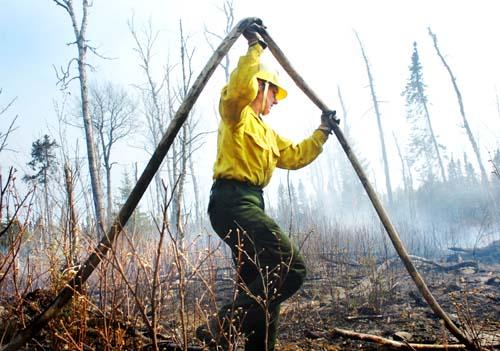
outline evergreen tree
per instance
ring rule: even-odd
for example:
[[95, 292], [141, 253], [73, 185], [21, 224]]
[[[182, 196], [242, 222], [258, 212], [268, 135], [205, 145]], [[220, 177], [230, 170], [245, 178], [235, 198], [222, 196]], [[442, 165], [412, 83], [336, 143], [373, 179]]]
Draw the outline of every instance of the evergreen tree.
[[458, 182], [461, 183], [459, 182], [463, 183], [465, 178], [463, 173], [463, 169], [462, 164], [460, 159], [457, 159], [456, 162], [456, 167], [458, 175]]
[[42, 186], [43, 190], [44, 199], [43, 201], [45, 209], [45, 221], [50, 227], [51, 221], [51, 214], [49, 202], [49, 185], [50, 179], [56, 172], [58, 163], [56, 157], [55, 151], [59, 146], [55, 140], [51, 140], [48, 135], [44, 135], [43, 137], [32, 143], [31, 155], [32, 159], [27, 165], [36, 173], [31, 175], [25, 175], [23, 179], [28, 182], [33, 182]]
[[119, 195], [119, 199], [117, 203], [115, 204], [118, 206], [122, 206], [126, 201], [128, 197], [132, 190], [133, 186], [129, 173], [125, 170], [122, 175], [121, 185], [120, 185], [118, 189]]
[[468, 160], [467, 154], [464, 151], [464, 165], [465, 179], [467, 183], [468, 184], [472, 185], [474, 184], [478, 184], [478, 180], [473, 166]]
[[[151, 234], [157, 230], [147, 214], [141, 211], [138, 205], [129, 219], [125, 227], [125, 229], [129, 231], [133, 234], [138, 233], [147, 234]], [[122, 175], [121, 184], [118, 188], [118, 201], [115, 203], [119, 209], [124, 205], [134, 186], [134, 184], [128, 172], [124, 171]]]
[[463, 178], [462, 173], [460, 167], [460, 163], [458, 159], [456, 163], [453, 157], [452, 155], [451, 158], [448, 164], [448, 181], [451, 183], [457, 183]]
[[32, 175], [25, 175], [23, 180], [30, 181], [34, 181], [39, 184], [46, 185], [49, 181], [49, 177], [55, 173], [57, 168], [57, 162], [55, 153], [55, 149], [59, 146], [55, 140], [51, 141], [49, 135], [44, 135], [43, 137], [32, 143], [32, 149], [31, 154], [32, 160], [27, 165], [36, 173]]
[[429, 181], [435, 179], [434, 170], [436, 163], [439, 168], [442, 181], [446, 181], [446, 177], [441, 155], [441, 151], [445, 148], [437, 142], [437, 138], [433, 129], [429, 112], [427, 105], [428, 101], [425, 91], [426, 87], [423, 77], [423, 70], [418, 53], [416, 41], [414, 47], [409, 68], [410, 73], [410, 77], [402, 94], [406, 98], [407, 116], [412, 125], [410, 149], [414, 163], [418, 163], [421, 176], [424, 180]]

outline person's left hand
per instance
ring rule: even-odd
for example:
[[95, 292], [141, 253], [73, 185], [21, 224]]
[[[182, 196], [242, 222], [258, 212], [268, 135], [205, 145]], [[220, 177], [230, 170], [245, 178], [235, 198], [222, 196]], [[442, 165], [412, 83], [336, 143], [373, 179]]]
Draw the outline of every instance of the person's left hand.
[[340, 121], [337, 117], [336, 114], [336, 110], [328, 110], [322, 112], [321, 119], [320, 129], [327, 131], [330, 135], [331, 134], [333, 127], [334, 124], [339, 125]]

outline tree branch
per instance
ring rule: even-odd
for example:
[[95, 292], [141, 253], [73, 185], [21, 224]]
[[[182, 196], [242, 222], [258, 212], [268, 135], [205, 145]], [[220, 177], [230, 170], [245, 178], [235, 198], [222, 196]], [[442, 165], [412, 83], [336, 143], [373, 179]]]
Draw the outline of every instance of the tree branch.
[[0, 147], [0, 151], [1, 153], [4, 149], [7, 150], [6, 148], [7, 144], [7, 140], [10, 134], [14, 131], [18, 129], [18, 128], [14, 126], [15, 121], [16, 121], [18, 117], [17, 114], [11, 122], [6, 132], [2, 134], [3, 133], [0, 133], [0, 137], [1, 143]]

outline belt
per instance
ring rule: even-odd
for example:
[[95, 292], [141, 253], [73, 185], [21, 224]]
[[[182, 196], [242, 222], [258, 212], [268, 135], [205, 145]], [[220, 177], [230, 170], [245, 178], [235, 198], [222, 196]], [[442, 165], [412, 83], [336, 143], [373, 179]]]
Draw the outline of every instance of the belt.
[[215, 188], [219, 186], [230, 185], [234, 185], [238, 187], [244, 188], [249, 190], [258, 191], [262, 192], [262, 187], [260, 186], [254, 185], [250, 183], [246, 182], [229, 179], [224, 179], [220, 178], [222, 179], [216, 179], [213, 184], [212, 188]]

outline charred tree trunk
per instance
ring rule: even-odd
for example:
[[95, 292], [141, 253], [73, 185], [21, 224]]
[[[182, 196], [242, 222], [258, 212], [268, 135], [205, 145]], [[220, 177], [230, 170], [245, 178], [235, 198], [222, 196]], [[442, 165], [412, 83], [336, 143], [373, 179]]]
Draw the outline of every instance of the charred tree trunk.
[[487, 174], [481, 159], [479, 148], [476, 142], [473, 134], [470, 128], [468, 121], [466, 117], [462, 98], [461, 93], [456, 82], [456, 79], [452, 72], [450, 67], [447, 63], [440, 51], [437, 42], [437, 38], [435, 34], [428, 28], [429, 35], [430, 35], [433, 41], [436, 52], [446, 69], [450, 76], [451, 81], [457, 96], [460, 112], [463, 119], [463, 125], [465, 129], [474, 152], [476, 156], [481, 175], [482, 183], [485, 184], [488, 182]]
[[68, 242], [69, 248], [68, 253], [69, 261], [69, 265], [72, 266], [76, 263], [77, 259], [76, 255], [77, 235], [77, 217], [75, 208], [74, 195], [74, 180], [73, 173], [69, 165], [66, 163], [64, 166], [65, 182], [67, 195], [68, 213]]
[[378, 127], [383, 159], [384, 167], [386, 188], [388, 197], [389, 204], [392, 205], [393, 201], [392, 187], [391, 184], [389, 168], [387, 155], [386, 151], [384, 135], [382, 126], [381, 117], [376, 96], [373, 82], [373, 78], [371, 72], [369, 63], [362, 44], [357, 32], [355, 32], [358, 41], [360, 45], [361, 51], [366, 65], [369, 82], [373, 105], [377, 119], [377, 123]]

